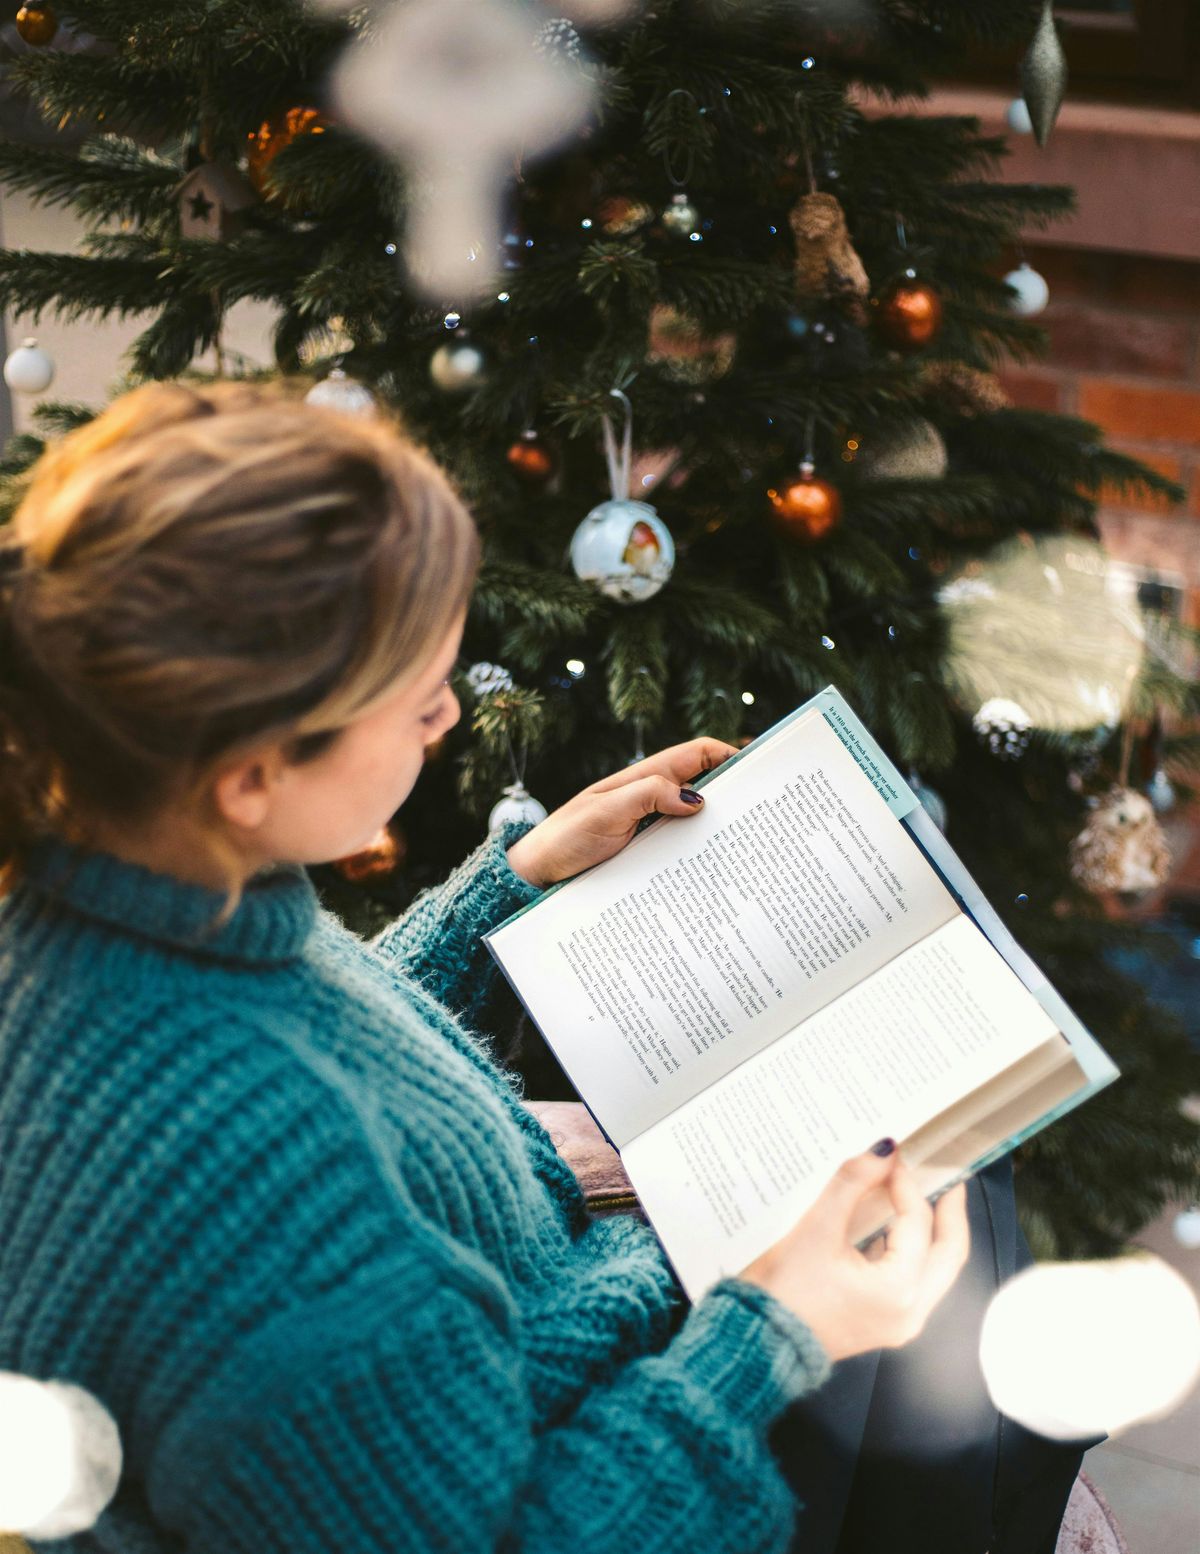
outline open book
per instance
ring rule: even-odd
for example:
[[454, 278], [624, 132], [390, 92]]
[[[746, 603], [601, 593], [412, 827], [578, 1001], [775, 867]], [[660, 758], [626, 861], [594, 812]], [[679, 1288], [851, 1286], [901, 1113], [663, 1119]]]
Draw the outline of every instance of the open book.
[[[909, 788], [836, 690], [828, 688], [701, 782], [707, 803], [696, 817], [657, 820], [612, 859], [557, 887], [489, 934], [488, 946], [621, 1159], [686, 1291], [694, 1299], [725, 1274], [736, 1274], [791, 1228], [842, 1160], [891, 1135], [930, 1197], [983, 1166], [1118, 1076], [1115, 1067], [1004, 928]], [[855, 1229], [863, 1239], [885, 1223], [891, 1202], [881, 1194]]]

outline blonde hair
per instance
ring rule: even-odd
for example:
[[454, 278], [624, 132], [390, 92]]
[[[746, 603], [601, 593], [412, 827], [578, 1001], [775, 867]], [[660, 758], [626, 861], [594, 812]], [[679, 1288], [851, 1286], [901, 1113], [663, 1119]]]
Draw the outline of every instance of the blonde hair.
[[211, 780], [233, 757], [269, 741], [282, 741], [292, 761], [311, 759], [383, 692], [421, 673], [465, 607], [479, 562], [475, 525], [443, 474], [424, 453], [383, 422], [349, 418], [248, 385], [187, 386], [175, 383], [138, 388], [42, 456], [0, 556], [0, 895], [15, 887], [33, 842], [50, 833], [85, 845], [94, 820], [144, 821], [172, 804], [199, 815], [215, 862], [230, 881], [222, 922], [238, 905], [237, 855], [211, 801]]

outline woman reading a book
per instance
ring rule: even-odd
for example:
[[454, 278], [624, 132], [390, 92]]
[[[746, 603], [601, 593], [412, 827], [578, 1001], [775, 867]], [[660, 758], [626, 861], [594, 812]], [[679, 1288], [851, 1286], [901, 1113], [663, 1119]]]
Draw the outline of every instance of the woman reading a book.
[[[5, 753], [0, 775], [0, 1369], [75, 1382], [97, 1394], [119, 1422], [126, 1460], [122, 1484], [89, 1547], [305, 1551], [783, 1551], [796, 1508], [767, 1436], [787, 1409], [822, 1385], [832, 1362], [904, 1343], [918, 1332], [968, 1256], [963, 1189], [929, 1209], [888, 1142], [845, 1166], [789, 1238], [686, 1311], [651, 1233], [628, 1217], [590, 1222], [577, 1183], [472, 1030], [492, 973], [479, 936], [545, 887], [617, 852], [647, 813], [696, 813], [688, 779], [729, 753], [709, 739], [671, 749], [586, 790], [533, 831], [489, 839], [453, 876], [367, 945], [319, 908], [303, 866], [353, 853], [391, 816], [415, 783], [425, 751], [459, 716], [449, 684], [478, 555], [475, 528], [440, 472], [396, 433], [236, 386], [138, 389], [43, 458], [1, 553], [0, 695]], [[847, 1236], [855, 1204], [883, 1183], [896, 1211], [883, 1255], [864, 1257]]]

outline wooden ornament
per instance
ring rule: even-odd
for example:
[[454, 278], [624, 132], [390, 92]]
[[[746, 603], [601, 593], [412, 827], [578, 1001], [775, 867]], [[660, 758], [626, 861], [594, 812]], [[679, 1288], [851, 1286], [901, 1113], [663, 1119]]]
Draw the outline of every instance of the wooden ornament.
[[797, 295], [803, 299], [836, 298], [848, 303], [852, 316], [862, 317], [870, 285], [863, 263], [851, 244], [843, 210], [835, 197], [829, 193], [814, 192], [803, 195], [789, 216], [796, 247], [795, 275]]
[[887, 344], [898, 351], [907, 352], [919, 350], [931, 343], [940, 331], [942, 319], [942, 303], [935, 289], [923, 282], [911, 280], [896, 286], [878, 303], [876, 321], [878, 332]]
[[259, 201], [248, 179], [235, 168], [227, 164], [209, 163], [197, 167], [185, 177], [176, 190], [181, 236], [187, 239], [223, 241], [237, 235], [243, 229], [245, 212]]

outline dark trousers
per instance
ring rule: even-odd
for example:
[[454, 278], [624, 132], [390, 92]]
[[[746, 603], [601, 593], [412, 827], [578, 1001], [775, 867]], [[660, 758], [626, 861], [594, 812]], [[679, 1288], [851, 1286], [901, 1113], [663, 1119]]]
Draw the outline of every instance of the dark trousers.
[[978, 1364], [979, 1331], [986, 1306], [997, 1287], [1032, 1260], [1016, 1219], [1009, 1160], [983, 1171], [967, 1187], [972, 1250], [969, 1263], [918, 1339], [905, 1347], [842, 1361], [822, 1392], [787, 1412], [771, 1440], [802, 1505], [792, 1554], [1054, 1554], [1059, 1526], [1084, 1452], [1095, 1440], [1060, 1445], [1033, 1435], [994, 1410]]

